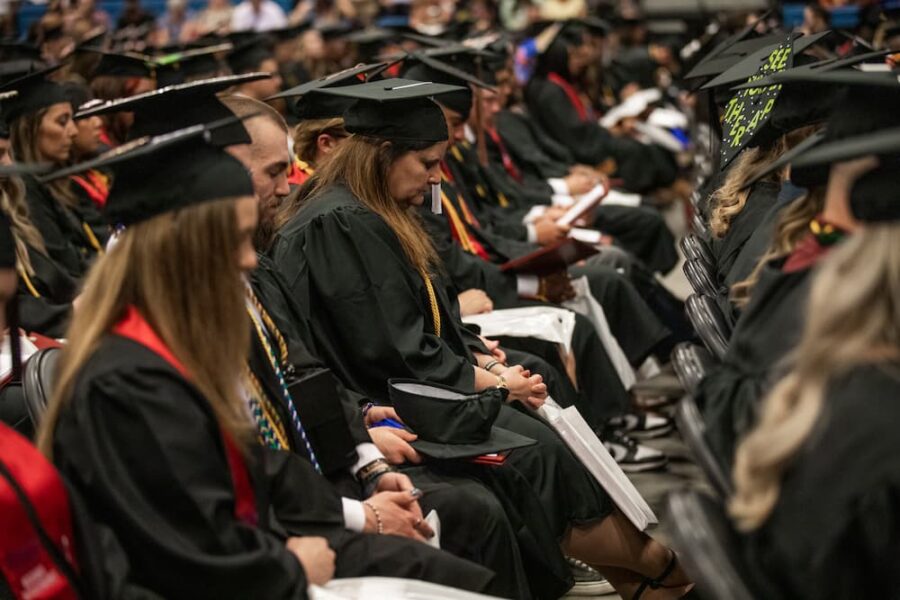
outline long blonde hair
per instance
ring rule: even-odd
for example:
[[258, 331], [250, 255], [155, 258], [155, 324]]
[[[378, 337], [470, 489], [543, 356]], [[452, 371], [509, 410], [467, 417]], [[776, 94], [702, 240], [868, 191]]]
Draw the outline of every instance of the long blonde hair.
[[408, 259], [424, 276], [432, 273], [439, 260], [430, 238], [424, 229], [416, 208], [403, 206], [390, 196], [387, 181], [388, 167], [406, 152], [420, 150], [430, 147], [434, 143], [406, 144], [354, 135], [337, 147], [331, 159], [316, 174], [316, 180], [309, 199], [328, 186], [337, 183], [345, 183], [357, 199], [383, 219], [397, 236]]
[[778, 500], [784, 473], [807, 440], [821, 413], [826, 392], [831, 382], [859, 365], [886, 361], [900, 362], [900, 225], [870, 225], [848, 239], [826, 259], [813, 281], [807, 313], [808, 319], [799, 343], [788, 359], [792, 369], [775, 387], [764, 402], [759, 424], [742, 442], [737, 449], [734, 468], [735, 494], [730, 503], [730, 512], [741, 530], [751, 530], [760, 526], [770, 515]]
[[[41, 124], [50, 107], [33, 112], [24, 114], [13, 121], [10, 126], [10, 150], [15, 161], [20, 163], [33, 164], [47, 162], [38, 149], [37, 145]], [[52, 197], [63, 205], [69, 207], [77, 206], [77, 199], [68, 178], [61, 178], [44, 184]]]
[[82, 305], [90, 308], [76, 311], [66, 336], [69, 342], [62, 354], [53, 397], [38, 431], [38, 445], [45, 454], [51, 455], [55, 427], [62, 407], [70, 400], [83, 367], [129, 305], [134, 305], [190, 375], [190, 379], [210, 404], [220, 425], [242, 443], [249, 440], [250, 425], [238, 394], [238, 374], [242, 373], [249, 344], [249, 335], [242, 277], [237, 262], [239, 238], [234, 199], [209, 202], [163, 214], [127, 228], [111, 251], [100, 257], [88, 275], [81, 298]]
[[752, 292], [758, 282], [761, 273], [765, 265], [772, 261], [789, 255], [800, 240], [808, 233], [811, 220], [824, 209], [825, 187], [816, 187], [791, 203], [778, 218], [771, 243], [747, 278], [731, 286], [730, 297], [733, 303], [741, 309], [749, 303]]
[[28, 207], [25, 200], [23, 183], [18, 178], [12, 177], [0, 180], [0, 209], [10, 220], [16, 251], [17, 264], [28, 276], [35, 275], [28, 252], [28, 247], [46, 255], [46, 248], [42, 237], [40, 233], [30, 220]]

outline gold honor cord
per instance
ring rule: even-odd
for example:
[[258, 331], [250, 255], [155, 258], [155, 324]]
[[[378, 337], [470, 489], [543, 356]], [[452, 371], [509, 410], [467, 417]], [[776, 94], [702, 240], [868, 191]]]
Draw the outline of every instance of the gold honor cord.
[[435, 335], [440, 336], [441, 334], [441, 321], [437, 299], [430, 277], [423, 272], [421, 275], [425, 284], [429, 299]]

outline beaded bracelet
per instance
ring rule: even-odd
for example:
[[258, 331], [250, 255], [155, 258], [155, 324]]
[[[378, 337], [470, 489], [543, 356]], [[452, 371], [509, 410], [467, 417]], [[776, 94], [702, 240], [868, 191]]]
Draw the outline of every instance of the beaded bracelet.
[[384, 530], [383, 523], [378, 510], [373, 504], [368, 501], [364, 501], [363, 504], [370, 509], [371, 509], [375, 517], [376, 523], [376, 530], [377, 534], [383, 534]]

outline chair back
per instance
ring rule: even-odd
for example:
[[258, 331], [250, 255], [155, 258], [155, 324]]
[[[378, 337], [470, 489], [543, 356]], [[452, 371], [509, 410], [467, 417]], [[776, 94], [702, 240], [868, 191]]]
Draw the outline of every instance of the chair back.
[[36, 429], [48, 405], [55, 380], [57, 363], [61, 352], [59, 348], [47, 348], [37, 352], [29, 358], [25, 365], [23, 375], [23, 391], [26, 408], [33, 424]]
[[714, 453], [708, 443], [706, 436], [706, 426], [698, 407], [692, 395], [686, 395], [678, 403], [674, 417], [677, 427], [689, 451], [719, 496], [723, 498], [730, 497], [733, 491], [733, 486], [729, 476], [729, 470]]
[[682, 385], [689, 393], [693, 393], [706, 374], [710, 366], [716, 361], [705, 347], [689, 342], [681, 342], [672, 350], [671, 361], [677, 377]]
[[688, 297], [685, 306], [688, 317], [702, 342], [717, 360], [723, 360], [728, 348], [728, 342], [732, 329], [721, 309], [711, 297], [701, 294], [694, 294]]

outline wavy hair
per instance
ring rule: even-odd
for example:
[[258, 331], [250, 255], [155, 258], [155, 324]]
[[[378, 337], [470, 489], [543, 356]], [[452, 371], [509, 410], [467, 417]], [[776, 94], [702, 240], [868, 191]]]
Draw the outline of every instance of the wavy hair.
[[807, 312], [808, 319], [799, 343], [788, 359], [791, 369], [777, 384], [764, 402], [759, 423], [740, 444], [736, 452], [734, 470], [735, 493], [729, 504], [730, 513], [740, 530], [748, 531], [760, 527], [771, 514], [778, 501], [784, 474], [807, 441], [822, 412], [828, 388], [832, 381], [861, 365], [887, 362], [900, 363], [900, 224], [881, 224], [867, 226], [847, 240], [824, 261], [812, 284]]
[[12, 233], [14, 240], [18, 267], [30, 276], [34, 274], [28, 251], [29, 247], [46, 255], [46, 248], [41, 234], [31, 221], [27, 204], [25, 200], [24, 186], [19, 178], [12, 177], [5, 179], [0, 179], [0, 209], [10, 220]]

